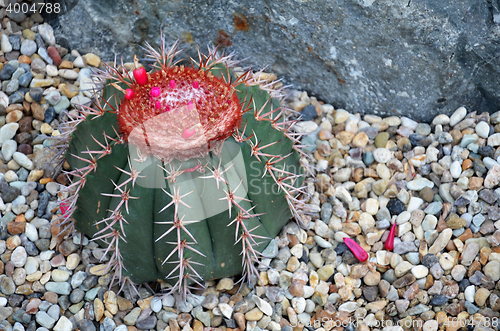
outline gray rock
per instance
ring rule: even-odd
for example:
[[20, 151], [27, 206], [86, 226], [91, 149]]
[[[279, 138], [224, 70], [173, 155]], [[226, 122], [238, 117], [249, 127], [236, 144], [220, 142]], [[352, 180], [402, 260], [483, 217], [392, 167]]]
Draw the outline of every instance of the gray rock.
[[21, 47], [21, 52], [23, 55], [30, 56], [34, 54], [36, 52], [37, 48], [36, 42], [28, 39], [26, 39], [22, 42]]
[[51, 329], [54, 325], [56, 321], [56, 320], [49, 316], [46, 312], [40, 311], [36, 313], [36, 319], [37, 323], [44, 327], [48, 328], [46, 329]]
[[48, 282], [45, 286], [46, 290], [54, 292], [61, 295], [69, 295], [71, 290], [71, 287], [69, 283], [65, 282]]
[[116, 326], [116, 324], [111, 318], [107, 317], [106, 317], [100, 327], [100, 330], [103, 331], [113, 331]]
[[[330, 1], [323, 0], [304, 2], [280, 0], [270, 2], [262, 0], [229, 2], [223, 6], [210, 5], [202, 0], [181, 0], [177, 2], [161, 2], [138, 0], [136, 6], [129, 6], [129, 0], [108, 1], [91, 0], [87, 1], [64, 1], [74, 6], [70, 11], [56, 15], [55, 33], [58, 43], [71, 49], [77, 49], [83, 53], [92, 51], [106, 59], [113, 59], [115, 53], [122, 53], [129, 62], [133, 55], [143, 53], [139, 46], [146, 41], [157, 45], [161, 26], [169, 44], [187, 33], [194, 42], [203, 45], [213, 41], [237, 52], [241, 58], [249, 56], [257, 67], [269, 66], [269, 70], [285, 78], [285, 83], [293, 83], [296, 88], [315, 92], [324, 101], [349, 110], [393, 115], [404, 114], [415, 119], [429, 121], [438, 113], [451, 113], [461, 105], [469, 109], [483, 109], [496, 112], [500, 94], [500, 59], [489, 55], [498, 53], [497, 23], [492, 19], [498, 8], [485, 2], [470, 0], [458, 2], [423, 2], [413, 1], [385, 2], [340, 0]], [[241, 14], [239, 21], [248, 23], [235, 25], [233, 13]]]
[[156, 316], [149, 316], [149, 317], [139, 320], [136, 323], [136, 327], [141, 330], [152, 329], [154, 329], [156, 325], [157, 320]]
[[12, 313], [13, 312], [13, 308], [11, 307], [0, 307], [0, 320], [6, 320]]

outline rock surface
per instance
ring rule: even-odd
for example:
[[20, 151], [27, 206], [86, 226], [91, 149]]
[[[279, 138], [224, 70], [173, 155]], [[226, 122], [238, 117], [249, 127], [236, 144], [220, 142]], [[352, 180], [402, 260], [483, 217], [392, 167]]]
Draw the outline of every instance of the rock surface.
[[[62, 2], [67, 13], [57, 15], [52, 21], [58, 44], [84, 52], [92, 52], [109, 60], [121, 53], [128, 62], [134, 54], [143, 55], [140, 46], [147, 42], [157, 46], [161, 26], [169, 45], [179, 37], [202, 46], [211, 42], [236, 51], [241, 58], [250, 57], [252, 64], [259, 68], [269, 65], [268, 69], [299, 89], [313, 91], [319, 98], [340, 108], [351, 109], [357, 112], [384, 115], [405, 115], [420, 121], [429, 121], [439, 113], [450, 114], [461, 105], [469, 109], [497, 111], [500, 97], [500, 58], [490, 55], [498, 53], [499, 37], [496, 33], [500, 19], [494, 20], [499, 6], [472, 0], [451, 3], [435, 1], [375, 1], [371, 0], [301, 1], [238, 1], [217, 5], [198, 0], [183, 0], [172, 2], [139, 1], [120, 0], [105, 2], [98, 0], [81, 1], [67, 0]], [[191, 47], [193, 56], [196, 47]]]

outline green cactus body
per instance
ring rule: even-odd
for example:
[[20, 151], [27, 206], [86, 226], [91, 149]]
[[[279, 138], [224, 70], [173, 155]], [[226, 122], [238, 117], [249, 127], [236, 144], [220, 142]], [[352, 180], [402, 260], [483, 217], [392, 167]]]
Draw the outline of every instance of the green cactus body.
[[[188, 151], [179, 149], [167, 152], [145, 148], [156, 144], [154, 134], [157, 126], [169, 126], [175, 119], [173, 106], [157, 116], [172, 116], [161, 118], [150, 116], [156, 123], [144, 125], [143, 131], [147, 147], [132, 144], [134, 131], [127, 132], [122, 121], [126, 107], [122, 92], [138, 95], [153, 84], [168, 90], [150, 74], [148, 84], [137, 84], [140, 78], [120, 75], [117, 69], [110, 68], [102, 74], [107, 80], [100, 103], [96, 110], [86, 109], [84, 117], [75, 119], [75, 129], [67, 130], [68, 143], [66, 157], [72, 169], [73, 183], [68, 189], [73, 194], [61, 204], [65, 220], [73, 222], [76, 229], [93, 238], [110, 253], [109, 266], [115, 268], [115, 276], [125, 276], [138, 283], [162, 279], [172, 284], [174, 290], [185, 291], [190, 284], [243, 273], [247, 276], [259, 276], [255, 264], [271, 238], [275, 237], [292, 216], [299, 217], [301, 202], [298, 197], [302, 192], [300, 171], [300, 150], [297, 146], [297, 141], [287, 129], [294, 121], [287, 121], [278, 98], [270, 97], [275, 91], [262, 89], [248, 71], [239, 81], [228, 67], [229, 57], [219, 57], [213, 50], [195, 70], [210, 72], [223, 84], [234, 90], [227, 93], [228, 100], [235, 100], [240, 103], [227, 111], [236, 113], [235, 118], [210, 114], [221, 122], [222, 129], [207, 138], [206, 153], [198, 147], [191, 157]], [[150, 52], [161, 63], [158, 71], [173, 70], [172, 57], [177, 53], [174, 48], [167, 52], [160, 53]], [[196, 119], [199, 123], [183, 133], [191, 134], [199, 129], [207, 131], [203, 119]], [[178, 112], [188, 114], [192, 107], [189, 103]], [[189, 81], [196, 88], [201, 88], [202, 82]], [[194, 109], [200, 114], [205, 110]], [[154, 96], [161, 92], [150, 92]]]

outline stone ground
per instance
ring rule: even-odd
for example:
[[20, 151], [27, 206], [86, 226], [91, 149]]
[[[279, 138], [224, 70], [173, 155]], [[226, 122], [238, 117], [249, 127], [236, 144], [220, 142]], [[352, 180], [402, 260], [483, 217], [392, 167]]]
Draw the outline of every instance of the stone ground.
[[[100, 67], [100, 59], [92, 54], [81, 55], [56, 45], [52, 29], [39, 15], [6, 17], [1, 7], [0, 102], [0, 211], [0, 330], [118, 330], [287, 330], [426, 330], [498, 330], [500, 311], [500, 160], [500, 113], [490, 114], [458, 108], [452, 116], [438, 115], [428, 124], [397, 117], [360, 116], [320, 102], [301, 91], [290, 91], [289, 106], [302, 114], [302, 121], [292, 129], [305, 134], [303, 139], [314, 175], [306, 178], [311, 214], [305, 217], [305, 228], [290, 222], [268, 247], [260, 284], [238, 286], [236, 277], [206, 282], [206, 290], [198, 292], [184, 303], [173, 296], [155, 297], [149, 287], [141, 287], [137, 297], [128, 287], [118, 294], [118, 287], [108, 288], [112, 274], [101, 274], [96, 244], [81, 235], [66, 240], [57, 235], [61, 229], [49, 226], [58, 211], [57, 200], [66, 198], [60, 190], [67, 183], [57, 162], [52, 162], [54, 141], [47, 138], [59, 135], [57, 127], [67, 119], [66, 112], [77, 114], [75, 107], [91, 103], [91, 67]], [[360, 263], [344, 243], [344, 237], [353, 238], [369, 255], [368, 261]], [[397, 226], [393, 250], [387, 250], [384, 245], [394, 222]]]

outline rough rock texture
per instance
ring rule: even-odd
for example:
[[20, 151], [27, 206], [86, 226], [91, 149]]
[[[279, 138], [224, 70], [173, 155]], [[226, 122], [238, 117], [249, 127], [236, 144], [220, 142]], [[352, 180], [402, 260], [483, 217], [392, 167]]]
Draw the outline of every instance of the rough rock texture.
[[69, 11], [52, 19], [59, 43], [86, 52], [91, 51], [109, 59], [121, 52], [127, 61], [136, 53], [143, 54], [139, 46], [146, 41], [154, 44], [159, 41], [159, 30], [163, 30], [169, 43], [180, 37], [201, 45], [213, 42], [236, 51], [257, 67], [269, 66], [269, 70], [283, 77], [296, 88], [308, 90], [325, 101], [354, 112], [394, 115], [399, 114], [426, 121], [443, 112], [450, 113], [463, 104], [469, 111], [497, 111], [500, 97], [500, 43], [500, 5], [498, 1], [468, 0], [454, 2], [426, 0], [422, 1], [404, 0], [377, 1], [369, 0], [266, 1], [262, 0], [243, 1], [159, 0], [119, 0], [111, 1], [91, 0], [65, 0]]

